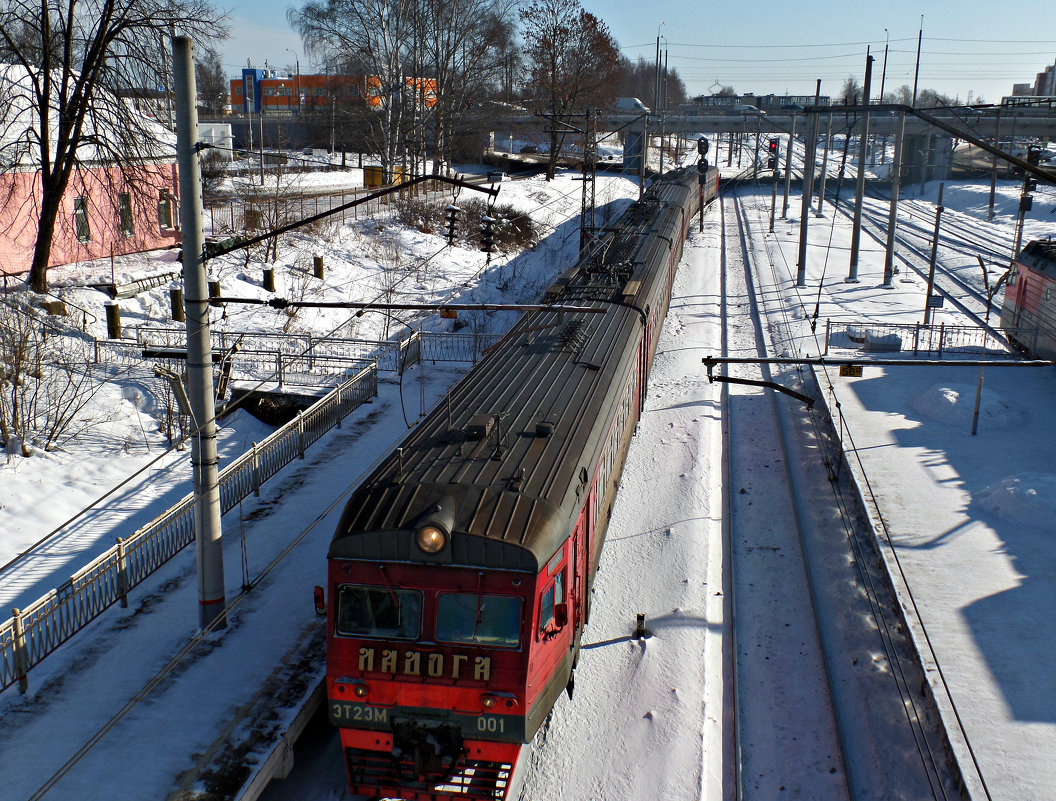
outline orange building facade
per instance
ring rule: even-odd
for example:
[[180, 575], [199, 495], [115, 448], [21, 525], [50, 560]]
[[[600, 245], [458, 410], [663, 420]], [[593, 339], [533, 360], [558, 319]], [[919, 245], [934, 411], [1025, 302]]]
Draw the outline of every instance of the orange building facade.
[[[377, 76], [363, 76], [304, 74], [280, 77], [263, 77], [259, 79], [259, 101], [262, 114], [295, 114], [315, 109], [329, 109], [332, 103], [341, 106], [363, 105], [378, 109], [382, 107], [382, 82]], [[433, 107], [437, 101], [436, 80], [431, 78], [409, 78], [404, 78], [404, 96], [409, 99], [417, 95], [427, 107]], [[234, 79], [230, 81], [232, 110], [236, 114], [245, 113], [245, 93], [247, 86], [245, 79]]]

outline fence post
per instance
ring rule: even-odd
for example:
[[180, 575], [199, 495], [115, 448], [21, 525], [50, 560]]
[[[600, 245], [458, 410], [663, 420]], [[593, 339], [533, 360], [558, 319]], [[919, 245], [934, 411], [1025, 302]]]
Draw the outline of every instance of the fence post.
[[831, 326], [831, 318], [826, 318], [825, 339], [823, 354], [823, 356], [827, 356], [829, 347]]
[[23, 694], [28, 691], [28, 658], [23, 625], [20, 609], [16, 608], [12, 610], [13, 626], [13, 644], [14, 664], [18, 682], [19, 692]]
[[297, 412], [297, 424], [299, 451], [299, 456], [302, 461], [305, 457], [304, 430], [303, 415], [302, 410]]
[[938, 348], [938, 358], [941, 359], [943, 350], [944, 340], [944, 322], [940, 324], [940, 332]]
[[276, 369], [275, 371], [278, 377], [278, 386], [281, 391], [284, 382], [282, 356], [281, 352], [276, 354]]
[[121, 608], [128, 608], [128, 599], [127, 595], [129, 587], [127, 559], [127, 554], [123, 538], [119, 537], [116, 539], [117, 553], [117, 590]]
[[914, 345], [913, 350], [914, 356], [918, 356], [919, 345], [919, 341], [920, 323], [916, 322], [914, 329]]
[[252, 482], [253, 492], [255, 496], [259, 497], [261, 481], [260, 480], [259, 457], [258, 446], [256, 442], [252, 443]]
[[342, 383], [337, 386], [337, 414], [336, 427], [341, 430], [342, 426], [343, 418], [345, 415], [343, 400], [343, 392], [345, 384]]

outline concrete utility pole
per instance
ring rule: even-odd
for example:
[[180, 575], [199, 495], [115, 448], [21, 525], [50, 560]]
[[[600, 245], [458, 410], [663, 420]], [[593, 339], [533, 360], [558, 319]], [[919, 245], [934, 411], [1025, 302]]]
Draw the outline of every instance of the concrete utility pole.
[[937, 257], [937, 250], [940, 234], [941, 216], [944, 209], [942, 202], [944, 183], [940, 183], [936, 208], [933, 239], [926, 290], [926, 299], [923, 320], [923, 325], [929, 325], [931, 321], [932, 297], [934, 285], [934, 276]]
[[892, 289], [894, 248], [897, 218], [897, 207], [899, 195], [905, 121], [905, 111], [900, 111], [896, 134], [894, 160], [891, 169], [892, 183], [885, 258], [883, 287]]
[[858, 281], [858, 267], [861, 232], [861, 220], [866, 171], [865, 162], [868, 148], [869, 126], [870, 119], [869, 112], [869, 98], [873, 57], [869, 55], [867, 47], [867, 57], [863, 90], [863, 125], [859, 143], [858, 167], [857, 184], [850, 251], [850, 263], [848, 276], [845, 280], [849, 283], [854, 283]]
[[808, 224], [812, 199], [818, 127], [818, 113], [812, 113], [808, 128], [803, 171], [802, 194], [800, 225], [800, 236], [797, 266], [797, 287], [806, 287], [806, 271]]
[[827, 175], [827, 168], [829, 152], [832, 140], [832, 115], [830, 112], [827, 116], [827, 128], [822, 160], [822, 171], [819, 190], [818, 205], [816, 216], [820, 217], [824, 216], [823, 211], [826, 187]]
[[191, 444], [191, 455], [195, 503], [194, 519], [198, 572], [199, 616], [201, 628], [226, 626], [226, 605], [221, 536], [221, 520], [211, 344], [207, 280], [205, 270], [203, 220], [200, 169], [197, 154], [198, 136], [194, 66], [191, 39], [185, 36], [174, 36], [172, 40], [176, 110], [177, 153], [179, 170], [180, 208], [187, 335], [187, 367], [194, 432]]
[[915, 108], [916, 106], [919, 72], [921, 49], [922, 42], [923, 20], [924, 16], [921, 14], [920, 28], [918, 36], [918, 44], [914, 77], [914, 82], [911, 106]]
[[786, 220], [789, 204], [789, 197], [792, 172], [790, 168], [792, 162], [793, 150], [793, 141], [795, 137], [797, 117], [793, 110], [791, 129], [786, 149], [785, 168], [785, 178], [783, 192], [783, 205], [781, 218]]

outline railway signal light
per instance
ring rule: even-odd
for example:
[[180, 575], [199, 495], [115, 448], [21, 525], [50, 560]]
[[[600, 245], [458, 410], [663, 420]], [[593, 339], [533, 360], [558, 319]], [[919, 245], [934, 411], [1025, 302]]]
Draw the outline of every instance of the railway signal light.
[[1040, 163], [1040, 159], [1041, 149], [1035, 146], [1030, 146], [1027, 150], [1026, 159], [1028, 163], [1033, 166], [1038, 166]]
[[706, 155], [708, 151], [709, 147], [709, 142], [706, 138], [702, 137], [697, 140], [698, 151], [698, 155], [702, 157]]
[[777, 170], [779, 162], [778, 150], [779, 140], [776, 138], [770, 138], [768, 141], [768, 151], [767, 168], [773, 170]]
[[495, 238], [494, 227], [496, 219], [486, 215], [482, 217], [481, 251], [490, 254], [495, 252]]
[[450, 245], [454, 240], [457, 222], [463, 210], [453, 205], [448, 205], [445, 210], [446, 212], [447, 238]]

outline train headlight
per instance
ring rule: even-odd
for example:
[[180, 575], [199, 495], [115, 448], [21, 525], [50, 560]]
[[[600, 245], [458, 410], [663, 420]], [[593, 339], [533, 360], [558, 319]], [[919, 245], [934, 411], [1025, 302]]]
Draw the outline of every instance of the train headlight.
[[495, 696], [488, 694], [482, 695], [482, 705], [484, 709], [488, 710], [492, 709], [495, 705], [497, 700]]
[[368, 687], [365, 683], [360, 683], [355, 685], [353, 692], [356, 697], [361, 699], [366, 697], [368, 694]]
[[441, 551], [445, 547], [447, 539], [447, 534], [441, 527], [430, 524], [421, 527], [417, 532], [416, 537], [416, 544], [422, 551], [428, 554], [435, 554]]

